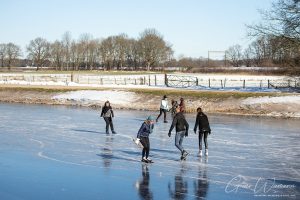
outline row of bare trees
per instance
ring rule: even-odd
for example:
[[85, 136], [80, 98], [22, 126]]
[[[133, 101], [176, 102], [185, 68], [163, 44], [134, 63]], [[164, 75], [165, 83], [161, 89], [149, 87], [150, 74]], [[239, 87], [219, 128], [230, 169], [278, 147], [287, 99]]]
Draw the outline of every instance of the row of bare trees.
[[272, 5], [271, 11], [260, 11], [263, 20], [258, 24], [248, 25], [248, 33], [250, 37], [254, 37], [255, 41], [250, 44], [246, 49], [242, 50], [242, 46], [238, 45], [231, 46], [226, 52], [227, 59], [231, 62], [232, 65], [238, 67], [242, 65], [249, 66], [284, 66], [294, 68], [300, 68], [300, 0], [276, 0]]
[[173, 57], [173, 51], [171, 47], [155, 29], [147, 29], [141, 33], [139, 39], [130, 38], [125, 34], [121, 34], [114, 36], [110, 36], [103, 39], [94, 39], [92, 35], [88, 34], [82, 34], [78, 40], [72, 40], [70, 32], [66, 32], [63, 36], [61, 40], [57, 40], [51, 43], [40, 37], [30, 41], [27, 50], [29, 59], [33, 61], [33, 65], [37, 67], [37, 69], [44, 66], [52, 67], [58, 70], [80, 70], [78, 69], [91, 70], [101, 68], [108, 70], [117, 69], [115, 70], [126, 69], [138, 70], [141, 66], [142, 69], [152, 70]]
[[17, 58], [21, 56], [22, 54], [20, 46], [17, 45], [13, 43], [1, 43], [0, 46], [0, 57], [1, 67], [7, 66], [10, 69], [12, 65], [13, 65]]

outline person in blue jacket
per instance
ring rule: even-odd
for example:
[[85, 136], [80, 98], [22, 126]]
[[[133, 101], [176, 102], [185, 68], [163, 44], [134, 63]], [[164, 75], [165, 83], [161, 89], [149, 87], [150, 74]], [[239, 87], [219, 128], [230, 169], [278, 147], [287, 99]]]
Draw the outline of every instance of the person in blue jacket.
[[137, 139], [140, 140], [140, 141], [144, 148], [143, 147], [142, 154], [142, 162], [151, 163], [152, 161], [153, 160], [149, 159], [150, 145], [149, 136], [153, 131], [155, 118], [153, 116], [149, 116], [141, 126], [137, 134]]

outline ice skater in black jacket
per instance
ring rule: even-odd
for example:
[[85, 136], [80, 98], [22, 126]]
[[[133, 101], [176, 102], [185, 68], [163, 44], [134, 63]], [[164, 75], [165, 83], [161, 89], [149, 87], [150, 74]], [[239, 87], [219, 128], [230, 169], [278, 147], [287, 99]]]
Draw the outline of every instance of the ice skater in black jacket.
[[199, 106], [197, 109], [196, 123], [195, 121], [194, 131], [196, 135], [197, 127], [199, 128], [199, 155], [201, 158], [202, 154], [202, 139], [204, 136], [205, 150], [205, 155], [208, 156], [208, 147], [207, 138], [208, 134], [211, 134], [211, 131], [207, 115], [203, 113], [201, 108]]
[[184, 116], [182, 112], [180, 112], [180, 107], [177, 107], [176, 109], [176, 113], [173, 119], [173, 121], [168, 133], [169, 138], [171, 135], [171, 133], [174, 127], [176, 128], [175, 142], [175, 146], [181, 151], [181, 159], [184, 159], [189, 153], [185, 150], [184, 149], [182, 145], [183, 139], [183, 138], [188, 136], [188, 133], [189, 125]]
[[114, 130], [114, 128], [112, 118], [114, 117], [114, 113], [109, 101], [106, 101], [102, 109], [101, 116], [102, 117], [103, 117], [106, 123], [106, 134], [109, 134], [109, 125], [111, 129], [111, 130], [113, 134], [117, 134], [116, 133]]

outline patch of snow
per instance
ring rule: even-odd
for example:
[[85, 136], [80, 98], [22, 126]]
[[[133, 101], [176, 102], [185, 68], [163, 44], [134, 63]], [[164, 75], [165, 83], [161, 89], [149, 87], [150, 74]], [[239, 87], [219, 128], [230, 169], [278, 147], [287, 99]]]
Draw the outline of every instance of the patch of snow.
[[250, 97], [242, 101], [243, 104], [251, 105], [254, 104], [300, 104], [300, 95], [291, 95], [289, 96], [271, 97], [257, 97], [259, 98]]
[[136, 98], [136, 97], [135, 93], [130, 92], [118, 91], [97, 91], [87, 90], [83, 90], [81, 91], [75, 91], [69, 92], [52, 97], [52, 99], [59, 100], [65, 100], [84, 101], [99, 101], [103, 102], [107, 101], [107, 100], [112, 102], [115, 104], [123, 104], [132, 103]]

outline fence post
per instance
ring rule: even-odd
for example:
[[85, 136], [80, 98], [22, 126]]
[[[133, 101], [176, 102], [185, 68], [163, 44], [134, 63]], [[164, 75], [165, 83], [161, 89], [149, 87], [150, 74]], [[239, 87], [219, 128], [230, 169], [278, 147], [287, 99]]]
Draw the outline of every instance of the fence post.
[[137, 82], [135, 77], [135, 85], [137, 85]]
[[124, 78], [124, 82], [126, 86], [126, 78]]
[[295, 79], [295, 88], [297, 88], [297, 81]]
[[268, 80], [268, 90], [270, 87], [270, 80]]
[[199, 86], [199, 82], [197, 76], [196, 79], [196, 86]]
[[288, 81], [288, 86], [290, 89], [290, 78]]
[[245, 90], [245, 80], [243, 80], [243, 87]]
[[144, 75], [144, 85], [146, 85], [146, 77]]
[[209, 85], [209, 89], [211, 86], [211, 82], [210, 77], [208, 81]]
[[73, 82], [74, 75], [72, 71], [71, 74], [71, 82]]
[[157, 78], [155, 74], [155, 86], [157, 86]]
[[166, 73], [165, 76], [165, 84], [168, 88], [168, 78]]
[[221, 87], [223, 90], [223, 80], [221, 80]]
[[262, 80], [260, 80], [260, 89], [262, 89]]
[[226, 81], [226, 77], [224, 80], [224, 87], [225, 89]]
[[150, 86], [151, 84], [150, 75], [148, 75], [149, 83], [148, 85]]

